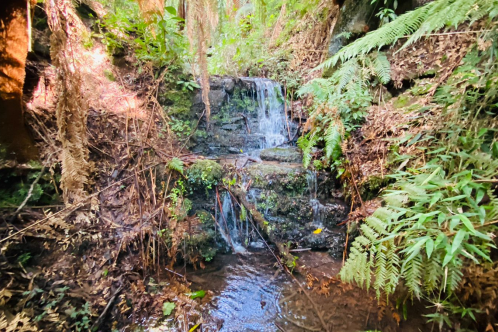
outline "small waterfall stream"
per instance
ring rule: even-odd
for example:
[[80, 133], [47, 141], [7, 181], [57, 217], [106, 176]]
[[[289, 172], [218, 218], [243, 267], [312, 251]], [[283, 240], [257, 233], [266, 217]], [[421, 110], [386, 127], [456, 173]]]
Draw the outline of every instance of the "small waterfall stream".
[[[264, 78], [243, 78], [244, 81], [252, 83], [251, 85], [250, 96], [256, 104], [257, 118], [257, 128], [251, 128], [251, 133], [259, 135], [261, 138], [259, 148], [252, 151], [247, 151], [252, 155], [258, 155], [261, 150], [284, 145], [287, 140], [287, 128], [289, 121], [286, 121], [285, 106], [285, 101], [282, 91], [281, 85], [277, 82]], [[244, 252], [246, 247], [250, 244], [250, 227], [249, 216], [244, 216], [244, 220], [240, 220], [240, 216], [235, 213], [234, 206], [234, 202], [230, 194], [227, 192], [220, 197], [221, 203], [221, 212], [219, 206], [219, 202], [216, 202], [216, 215], [218, 225], [221, 227], [220, 234], [229, 248], [237, 253]]]
[[255, 84], [255, 92], [258, 104], [258, 117], [259, 127], [256, 131], [263, 135], [264, 139], [261, 146], [261, 149], [265, 149], [275, 147], [283, 144], [286, 140], [285, 132], [286, 130], [286, 118], [284, 101], [284, 97], [282, 93], [282, 89], [280, 84], [272, 80], [261, 78], [254, 78], [253, 80]]

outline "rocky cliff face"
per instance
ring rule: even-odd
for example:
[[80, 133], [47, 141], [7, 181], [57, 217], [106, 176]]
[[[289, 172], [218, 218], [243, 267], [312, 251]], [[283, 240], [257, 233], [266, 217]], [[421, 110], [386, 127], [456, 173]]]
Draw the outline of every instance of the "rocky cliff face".
[[[190, 147], [193, 152], [210, 156], [214, 155], [237, 154], [283, 143], [289, 139], [289, 132], [293, 137], [295, 130], [295, 126], [289, 122], [287, 127], [285, 119], [281, 119], [284, 109], [283, 99], [280, 85], [269, 80], [258, 78], [236, 78], [228, 77], [211, 77], [209, 98], [211, 106], [211, 115], [209, 131], [204, 116], [200, 121], [199, 126], [190, 143]], [[200, 91], [194, 97], [191, 112], [191, 122], [195, 124], [203, 112], [204, 108]]]

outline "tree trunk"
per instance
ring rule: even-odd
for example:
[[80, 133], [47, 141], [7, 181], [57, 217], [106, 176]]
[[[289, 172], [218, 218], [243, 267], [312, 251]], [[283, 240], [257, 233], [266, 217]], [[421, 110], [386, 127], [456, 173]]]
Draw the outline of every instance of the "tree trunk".
[[9, 1], [3, 0], [0, 4], [0, 115], [0, 150], [5, 149], [7, 154], [6, 159], [24, 162], [38, 158], [38, 153], [32, 137], [24, 124], [24, 120], [22, 98], [25, 75], [25, 64], [27, 56], [29, 43], [27, 13], [28, 4], [26, 0], [13, 0]]

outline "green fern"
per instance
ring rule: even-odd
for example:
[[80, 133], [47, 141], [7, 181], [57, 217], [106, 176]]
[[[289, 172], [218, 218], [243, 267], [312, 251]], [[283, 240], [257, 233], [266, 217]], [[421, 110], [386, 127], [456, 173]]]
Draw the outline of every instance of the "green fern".
[[183, 174], [184, 166], [183, 161], [178, 158], [174, 157], [175, 158], [172, 158], [168, 164], [168, 168], [171, 170], [173, 170]]
[[341, 144], [342, 140], [340, 131], [337, 124], [331, 123], [324, 138], [325, 142], [325, 150], [326, 158], [330, 160], [338, 160], [342, 153]]
[[319, 137], [319, 136], [312, 133], [310, 136], [310, 134], [303, 136], [299, 138], [297, 143], [298, 147], [302, 150], [303, 156], [303, 165], [306, 169], [310, 164], [313, 156], [312, 155], [312, 150], [316, 145], [318, 141]]
[[375, 75], [379, 80], [382, 84], [386, 84], [390, 82], [391, 78], [391, 66], [389, 61], [384, 53], [378, 53], [373, 63], [373, 67], [374, 69]]
[[316, 68], [320, 69], [333, 67], [340, 61], [344, 62], [360, 55], [369, 54], [372, 50], [381, 48], [384, 46], [393, 44], [401, 38], [410, 36], [403, 46], [406, 47], [412, 44], [425, 35], [438, 30], [446, 26], [451, 27], [455, 27], [464, 22], [469, 21], [474, 21], [490, 13], [498, 5], [492, 0], [436, 0], [414, 10], [399, 16], [396, 20], [384, 25], [378, 29], [370, 32], [365, 36], [344, 47], [336, 54]]

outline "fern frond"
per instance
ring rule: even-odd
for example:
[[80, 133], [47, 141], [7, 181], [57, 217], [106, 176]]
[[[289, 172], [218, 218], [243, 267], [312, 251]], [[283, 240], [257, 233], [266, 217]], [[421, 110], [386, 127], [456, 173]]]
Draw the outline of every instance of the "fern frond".
[[424, 263], [424, 284], [425, 290], [429, 293], [437, 289], [440, 284], [443, 274], [441, 258], [439, 254], [433, 254], [430, 259], [426, 259]]
[[374, 62], [373, 63], [373, 67], [375, 74], [379, 80], [382, 84], [388, 84], [391, 79], [391, 66], [389, 61], [384, 53], [379, 52], [375, 58]]
[[375, 277], [374, 288], [376, 291], [377, 297], [380, 298], [381, 290], [383, 289], [386, 282], [388, 273], [387, 268], [387, 259], [386, 255], [387, 249], [384, 245], [380, 244], [378, 250], [378, 251], [375, 257]]
[[299, 138], [297, 143], [299, 148], [302, 150], [303, 154], [303, 165], [306, 169], [310, 164], [312, 159], [312, 154], [311, 154], [313, 147], [315, 147], [318, 141], [319, 137], [316, 133], [315, 131], [308, 139], [308, 135], [304, 136], [302, 136]]
[[370, 216], [365, 219], [366, 224], [371, 228], [377, 233], [380, 234], [384, 234], [387, 226], [387, 224], [378, 218], [373, 216]]
[[386, 268], [387, 274], [384, 288], [387, 295], [394, 293], [399, 281], [400, 275], [400, 258], [396, 252], [397, 248], [395, 244], [394, 239], [390, 239], [388, 243], [386, 257], [386, 261], [387, 263]]
[[403, 277], [409, 290], [411, 294], [416, 296], [418, 298], [420, 297], [421, 291], [422, 278], [423, 272], [422, 255], [416, 255], [415, 257], [406, 263], [402, 272]]
[[448, 291], [452, 293], [456, 290], [457, 290], [461, 283], [463, 278], [463, 272], [461, 267], [461, 260], [457, 259], [459, 262], [452, 263], [447, 265], [447, 270], [445, 271], [446, 275], [446, 287]]
[[392, 218], [393, 215], [395, 214], [394, 211], [384, 207], [379, 207], [381, 208], [377, 208], [375, 212], [371, 215], [379, 219], [384, 222], [388, 223]]
[[324, 138], [325, 142], [325, 148], [326, 158], [330, 160], [331, 159], [335, 161], [341, 156], [342, 152], [341, 146], [342, 138], [339, 129], [338, 125], [334, 123], [331, 123]]
[[176, 171], [182, 174], [184, 169], [183, 166], [184, 166], [183, 161], [178, 158], [175, 157], [171, 159], [171, 160], [168, 164], [168, 169]]
[[373, 242], [377, 241], [379, 236], [378, 235], [370, 226], [364, 223], [360, 227], [365, 237], [371, 241], [372, 242]]
[[373, 49], [379, 49], [384, 46], [393, 44], [401, 38], [411, 34], [411, 36], [402, 47], [407, 47], [415, 42], [425, 35], [438, 30], [445, 26], [457, 26], [462, 23], [468, 21], [474, 21], [484, 16], [492, 10], [493, 6], [493, 0], [436, 0], [423, 6], [399, 16], [398, 18], [348, 45], [344, 47], [336, 54], [315, 69], [320, 69], [334, 67], [340, 61], [344, 62], [359, 55], [370, 53]]

